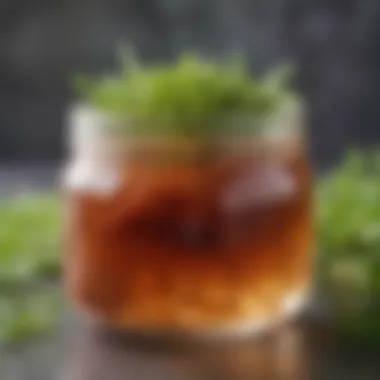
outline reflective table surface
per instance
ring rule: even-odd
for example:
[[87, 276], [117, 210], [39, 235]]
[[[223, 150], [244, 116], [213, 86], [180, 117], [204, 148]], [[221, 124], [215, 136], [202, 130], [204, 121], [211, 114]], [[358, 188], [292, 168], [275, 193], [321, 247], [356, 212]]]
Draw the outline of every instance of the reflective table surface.
[[283, 326], [262, 336], [243, 340], [216, 341], [199, 343], [164, 341], [159, 338], [142, 337], [132, 334], [121, 336], [98, 327], [87, 325], [80, 328], [68, 351], [61, 380], [212, 380], [246, 380], [250, 379], [269, 380], [303, 380], [309, 379], [326, 380], [330, 379], [359, 380], [372, 380], [379, 379], [377, 369], [350, 359], [338, 352], [332, 332], [326, 328], [325, 324], [301, 320]]

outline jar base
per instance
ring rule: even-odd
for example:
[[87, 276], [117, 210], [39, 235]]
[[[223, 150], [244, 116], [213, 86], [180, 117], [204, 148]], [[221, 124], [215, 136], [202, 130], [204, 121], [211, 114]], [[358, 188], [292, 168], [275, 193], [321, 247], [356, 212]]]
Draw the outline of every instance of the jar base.
[[245, 337], [250, 338], [254, 338], [280, 326], [287, 323], [302, 313], [306, 308], [310, 298], [308, 294], [303, 292], [298, 291], [287, 295], [284, 299], [282, 310], [277, 314], [270, 317], [265, 317], [259, 320], [252, 322], [252, 318], [244, 322], [240, 322], [219, 327], [214, 330], [198, 332], [204, 337], [225, 339], [232, 338], [244, 339]]
[[198, 328], [161, 328], [156, 326], [148, 327], [135, 326], [132, 324], [127, 325], [118, 323], [111, 323], [101, 318], [91, 315], [87, 315], [87, 319], [95, 326], [109, 337], [132, 344], [149, 343], [147, 344], [157, 343], [162, 344], [167, 347], [174, 343], [174, 345], [197, 343], [218, 343], [239, 340], [244, 340], [257, 339], [289, 323], [291, 323], [306, 310], [310, 299], [309, 292], [301, 291], [297, 291], [287, 295], [282, 302], [283, 306], [277, 314], [272, 316], [254, 320], [250, 319], [245, 321], [234, 323], [228, 323], [218, 326]]

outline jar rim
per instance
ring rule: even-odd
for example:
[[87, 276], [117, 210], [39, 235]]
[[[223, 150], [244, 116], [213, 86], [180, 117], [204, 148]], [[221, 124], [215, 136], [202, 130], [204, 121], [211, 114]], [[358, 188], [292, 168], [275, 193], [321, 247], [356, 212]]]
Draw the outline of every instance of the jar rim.
[[[153, 156], [171, 156], [192, 158], [207, 156], [214, 154], [223, 155], [250, 155], [256, 152], [275, 152], [279, 153], [284, 150], [303, 150], [305, 145], [304, 136], [301, 130], [294, 128], [290, 130], [283, 129], [268, 131], [264, 133], [252, 133], [248, 135], [241, 135], [232, 133], [228, 135], [215, 135], [208, 139], [190, 136], [167, 135], [163, 134], [151, 135], [134, 135], [122, 134], [117, 127], [119, 122], [127, 123], [125, 118], [118, 120], [95, 108], [83, 103], [76, 103], [69, 109], [70, 147], [74, 146], [83, 151], [88, 151], [91, 144], [96, 145], [103, 151], [107, 150], [111, 156], [115, 149], [130, 154]], [[279, 117], [274, 114], [274, 118]]]
[[[72, 128], [77, 128], [78, 121], [85, 119], [90, 122], [93, 133], [99, 133], [103, 135], [115, 133], [121, 138], [133, 138], [138, 140], [147, 138], [182, 140], [186, 139], [190, 140], [194, 140], [210, 139], [214, 140], [250, 138], [257, 139], [269, 134], [274, 134], [274, 128], [278, 132], [285, 129], [293, 134], [299, 132], [304, 114], [305, 106], [301, 100], [297, 100], [263, 117], [259, 117], [253, 113], [245, 112], [222, 114], [217, 118], [212, 120], [212, 123], [221, 124], [227, 129], [219, 128], [217, 132], [209, 135], [207, 133], [200, 135], [196, 134], [192, 135], [180, 134], [173, 132], [157, 129], [157, 134], [150, 129], [148, 133], [144, 134], [134, 134], [133, 131], [144, 127], [144, 122], [126, 116], [119, 116], [110, 114], [95, 107], [87, 103], [79, 102], [73, 104], [68, 108], [69, 123]], [[145, 123], [151, 125], [157, 122], [153, 120]], [[292, 123], [292, 130], [288, 129]], [[165, 124], [162, 121], [157, 125]], [[260, 128], [256, 128], [258, 124]]]

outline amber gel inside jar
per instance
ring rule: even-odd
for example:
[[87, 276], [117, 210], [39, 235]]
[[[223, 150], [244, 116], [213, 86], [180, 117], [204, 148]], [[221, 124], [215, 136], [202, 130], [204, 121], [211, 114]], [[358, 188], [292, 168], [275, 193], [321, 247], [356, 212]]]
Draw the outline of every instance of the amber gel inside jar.
[[[290, 133], [267, 127], [267, 132], [243, 138], [236, 136], [206, 142], [188, 138], [133, 138], [106, 127], [112, 121], [96, 110], [78, 105], [71, 112], [71, 150], [65, 175], [65, 187], [67, 214], [67, 233], [66, 278], [68, 293], [80, 309], [112, 326], [128, 330], [202, 333], [247, 332], [261, 330], [298, 313], [307, 302], [312, 272], [312, 252], [314, 241], [312, 219], [312, 175], [301, 130]], [[279, 119], [280, 124], [300, 122], [295, 118], [286, 119], [283, 115]]]

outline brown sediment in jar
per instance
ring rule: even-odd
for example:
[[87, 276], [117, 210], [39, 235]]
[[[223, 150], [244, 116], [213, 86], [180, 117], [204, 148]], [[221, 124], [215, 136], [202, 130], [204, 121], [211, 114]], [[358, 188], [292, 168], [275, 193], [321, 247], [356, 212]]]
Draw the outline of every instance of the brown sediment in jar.
[[[311, 274], [310, 255], [313, 244], [311, 205], [312, 177], [306, 158], [301, 150], [289, 145], [264, 145], [251, 142], [225, 144], [230, 149], [214, 150], [220, 154], [206, 156], [200, 161], [200, 145], [181, 143], [171, 150], [170, 146], [154, 143], [140, 145], [120, 166], [122, 182], [117, 190], [107, 197], [97, 195], [88, 191], [69, 190], [70, 206], [74, 212], [69, 227], [70, 250], [67, 259], [67, 281], [70, 294], [81, 307], [113, 324], [130, 328], [138, 327], [150, 329], [197, 329], [202, 330], [276, 317], [283, 313], [284, 299], [290, 294], [308, 289]], [[276, 184], [276, 173], [284, 173], [294, 186], [289, 193], [282, 193]], [[238, 202], [226, 203], [225, 196], [230, 194], [233, 188]], [[158, 160], [166, 153], [175, 151], [172, 160]], [[261, 198], [250, 197], [257, 189], [261, 185], [261, 190], [257, 191]]]

